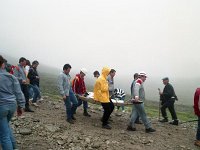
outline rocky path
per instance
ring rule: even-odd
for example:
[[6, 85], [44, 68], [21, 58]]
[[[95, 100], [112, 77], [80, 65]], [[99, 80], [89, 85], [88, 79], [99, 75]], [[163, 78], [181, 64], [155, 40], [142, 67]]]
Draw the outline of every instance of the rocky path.
[[86, 117], [82, 115], [82, 107], [78, 108], [76, 116], [77, 120], [75, 124], [71, 125], [65, 121], [65, 111], [63, 103], [60, 99], [60, 101], [53, 100], [49, 97], [45, 97], [45, 100], [41, 103], [39, 108], [32, 107], [36, 113], [24, 113], [24, 116], [20, 117], [14, 117], [12, 121], [12, 125], [17, 141], [20, 150], [97, 150], [95, 149], [102, 150], [151, 150], [186, 150], [199, 149], [193, 145], [195, 137], [195, 125], [190, 123], [191, 124], [183, 124], [179, 126], [173, 126], [168, 124], [164, 124], [158, 123], [157, 119], [151, 119], [153, 126], [157, 131], [157, 132], [150, 134], [144, 132], [144, 125], [137, 125], [137, 131], [131, 132], [126, 130], [127, 125], [129, 116], [129, 113], [125, 113], [121, 116], [117, 116], [113, 112], [112, 119], [114, 120], [111, 124], [114, 129], [110, 130], [102, 129], [100, 119], [102, 115], [101, 107], [97, 107], [91, 104], [89, 111], [92, 116], [91, 118]]

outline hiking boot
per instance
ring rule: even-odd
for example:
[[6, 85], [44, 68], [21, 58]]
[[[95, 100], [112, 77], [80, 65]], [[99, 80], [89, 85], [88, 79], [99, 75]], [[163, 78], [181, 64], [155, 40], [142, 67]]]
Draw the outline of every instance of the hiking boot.
[[199, 147], [200, 147], [200, 140], [196, 140], [194, 144], [195, 145]]
[[109, 129], [113, 128], [111, 126], [107, 124], [108, 125], [102, 125], [102, 128], [107, 129], [111, 130]]
[[73, 116], [72, 115], [72, 120], [76, 120], [77, 119]]
[[127, 128], [128, 131], [136, 131], [136, 128], [133, 128], [133, 127], [129, 125]]
[[165, 118], [159, 121], [162, 123], [167, 122], [169, 121], [167, 120], [169, 119]]
[[88, 117], [92, 117], [91, 116], [87, 111], [84, 111], [83, 115]]
[[35, 112], [32, 110], [28, 107], [29, 108], [25, 108], [24, 111], [27, 112]]
[[149, 128], [145, 130], [147, 134], [148, 133], [155, 132], [156, 130], [152, 128]]
[[178, 127], [178, 122], [180, 121], [177, 120], [175, 120], [169, 123], [172, 125], [177, 125]]
[[34, 105], [32, 106], [39, 107], [39, 105], [35, 102], [31, 104]]
[[74, 124], [74, 121], [71, 119], [67, 119], [67, 122], [71, 124]]

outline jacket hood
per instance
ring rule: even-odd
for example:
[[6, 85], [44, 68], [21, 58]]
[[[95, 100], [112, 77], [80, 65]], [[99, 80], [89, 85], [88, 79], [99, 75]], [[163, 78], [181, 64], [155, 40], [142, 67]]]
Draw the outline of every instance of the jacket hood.
[[103, 67], [102, 71], [102, 75], [105, 79], [109, 74], [111, 69], [108, 67]]

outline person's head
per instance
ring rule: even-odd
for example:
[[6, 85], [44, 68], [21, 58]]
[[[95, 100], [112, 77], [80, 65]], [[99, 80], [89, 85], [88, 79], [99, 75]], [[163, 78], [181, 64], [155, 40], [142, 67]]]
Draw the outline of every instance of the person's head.
[[139, 77], [144, 83], [147, 77], [146, 73], [143, 71], [142, 70], [139, 74]]
[[94, 77], [98, 78], [100, 75], [99, 71], [95, 70], [97, 71], [93, 71], [95, 72], [93, 73]]
[[110, 76], [113, 78], [115, 75], [116, 71], [113, 69], [111, 69], [110, 72]]
[[4, 60], [3, 56], [0, 55], [0, 68], [3, 69], [5, 68], [5, 58]]
[[80, 77], [83, 78], [84, 78], [84, 77], [87, 73], [87, 69], [83, 68], [80, 70]]
[[29, 60], [26, 60], [26, 64], [27, 66], [31, 66], [31, 65]]
[[33, 68], [37, 68], [39, 64], [40, 63], [36, 60], [32, 62], [32, 66]]
[[166, 77], [161, 80], [163, 80], [163, 84], [166, 85], [169, 83], [169, 79], [170, 78]]
[[19, 64], [22, 66], [26, 66], [26, 58], [22, 57], [19, 59]]
[[140, 74], [136, 73], [134, 75], [134, 80], [137, 80], [139, 75]]
[[71, 69], [71, 65], [70, 64], [66, 64], [63, 66], [63, 70], [65, 74], [69, 74], [69, 73]]

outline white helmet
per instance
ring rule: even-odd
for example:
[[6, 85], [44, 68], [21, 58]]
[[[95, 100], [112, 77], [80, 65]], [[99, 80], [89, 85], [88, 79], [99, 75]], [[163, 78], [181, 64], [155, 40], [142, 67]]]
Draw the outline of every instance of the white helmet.
[[140, 71], [142, 72], [139, 72], [139, 76], [143, 76], [147, 77], [146, 73], [144, 71]]
[[80, 71], [86, 75], [87, 73], [87, 69], [83, 68], [80, 70]]

